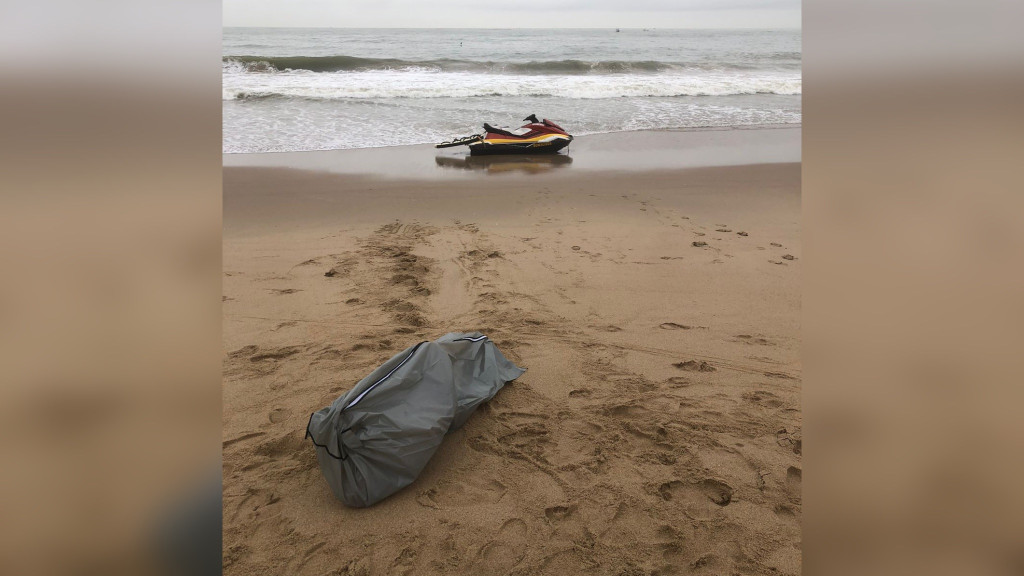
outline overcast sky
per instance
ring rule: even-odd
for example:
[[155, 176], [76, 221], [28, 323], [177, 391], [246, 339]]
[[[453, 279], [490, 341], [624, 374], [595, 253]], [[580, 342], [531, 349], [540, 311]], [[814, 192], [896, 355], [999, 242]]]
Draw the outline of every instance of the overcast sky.
[[527, 27], [622, 28], [800, 28], [800, 0], [223, 0], [223, 26], [310, 27], [438, 27], [513, 28]]

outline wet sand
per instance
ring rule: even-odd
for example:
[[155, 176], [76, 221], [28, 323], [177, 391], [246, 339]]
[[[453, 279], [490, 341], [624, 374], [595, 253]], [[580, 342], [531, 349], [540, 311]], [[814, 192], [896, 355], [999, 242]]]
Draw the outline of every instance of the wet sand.
[[[641, 131], [577, 136], [564, 153], [554, 156], [533, 158], [533, 163], [547, 167], [572, 168], [573, 173], [615, 170], [633, 172], [699, 167], [791, 162], [799, 162], [801, 157], [801, 129], [798, 125], [768, 128]], [[367, 149], [320, 151], [291, 153], [223, 154], [224, 167], [282, 167], [350, 174], [372, 175], [379, 178], [444, 179], [470, 178], [479, 170], [493, 174], [525, 171], [507, 165], [522, 162], [524, 157], [470, 158], [466, 147], [435, 149], [431, 144]]]
[[[589, 169], [577, 149], [568, 166], [524, 161], [444, 167], [428, 152], [434, 171], [458, 176], [358, 175], [359, 165], [327, 172], [275, 167], [226, 167], [224, 174], [224, 561], [226, 574], [795, 574], [800, 572], [801, 463], [800, 368], [800, 164], [795, 162], [684, 169]], [[327, 405], [380, 363], [413, 343], [452, 331], [482, 330], [526, 372], [449, 436], [416, 483], [370, 509], [347, 509], [331, 495], [302, 431], [311, 412]], [[343, 163], [372, 153], [326, 153]]]

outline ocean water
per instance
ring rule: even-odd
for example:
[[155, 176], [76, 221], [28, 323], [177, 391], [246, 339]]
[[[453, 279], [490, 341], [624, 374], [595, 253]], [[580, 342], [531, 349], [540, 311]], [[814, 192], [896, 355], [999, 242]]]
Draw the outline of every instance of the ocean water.
[[530, 113], [555, 121], [574, 135], [646, 129], [723, 127], [799, 124], [801, 120], [801, 35], [799, 30], [594, 30], [366, 29], [299, 29], [225, 28], [223, 35], [223, 150], [227, 153], [344, 149], [438, 142], [481, 132], [482, 122], [514, 129]]

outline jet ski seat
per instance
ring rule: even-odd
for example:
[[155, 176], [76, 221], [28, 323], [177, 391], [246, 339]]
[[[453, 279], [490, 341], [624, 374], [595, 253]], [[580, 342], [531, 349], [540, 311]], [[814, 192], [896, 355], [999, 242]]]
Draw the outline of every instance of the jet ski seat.
[[511, 132], [502, 129], [496, 128], [492, 126], [487, 123], [484, 123], [483, 126], [486, 132], [498, 134], [513, 137], [519, 137], [519, 136]]

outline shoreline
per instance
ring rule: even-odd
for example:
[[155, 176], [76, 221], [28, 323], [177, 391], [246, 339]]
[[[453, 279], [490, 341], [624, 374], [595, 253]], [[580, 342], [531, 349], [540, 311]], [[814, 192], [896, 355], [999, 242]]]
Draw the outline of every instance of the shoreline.
[[[631, 130], [624, 130], [600, 132], [591, 132], [581, 134], [577, 137], [614, 134], [625, 134], [655, 132], [695, 132], [718, 131], [761, 130], [772, 130], [796, 128], [802, 130], [802, 121], [801, 123], [783, 124], [747, 125], [727, 126], [710, 126], [667, 128], [650, 128]], [[435, 143], [418, 143], [412, 144], [387, 145], [349, 148], [331, 148], [307, 150], [276, 151], [262, 152], [221, 152], [222, 156], [227, 156], [261, 154], [284, 154], [314, 152], [335, 152], [347, 150], [362, 150], [400, 148], [411, 146], [433, 145]]]
[[430, 144], [294, 152], [222, 153], [223, 169], [246, 167], [276, 167], [409, 180], [453, 180], [486, 174], [491, 176], [528, 173], [579, 174], [610, 170], [634, 172], [687, 168], [801, 162], [801, 125], [785, 125], [780, 127], [645, 130], [603, 133], [577, 136], [566, 152], [548, 156], [495, 156], [487, 158], [469, 156], [467, 147], [436, 149]]

